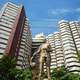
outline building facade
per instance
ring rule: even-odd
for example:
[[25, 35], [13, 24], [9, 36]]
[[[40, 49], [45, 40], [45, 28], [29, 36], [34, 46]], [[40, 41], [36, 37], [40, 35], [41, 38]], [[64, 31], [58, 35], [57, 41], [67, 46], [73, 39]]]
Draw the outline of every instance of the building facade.
[[36, 35], [35, 36], [32, 40], [32, 56], [34, 52], [38, 49], [40, 45], [46, 42], [46, 36], [42, 33], [40, 33]]
[[46, 39], [47, 39], [47, 40], [50, 44], [53, 51], [50, 53], [51, 57], [51, 71], [53, 67], [54, 68], [57, 68], [63, 65], [67, 68], [72, 72], [76, 73], [80, 73], [80, 22], [76, 21], [70, 21], [70, 22], [65, 20], [61, 20], [60, 22], [59, 20], [59, 26], [60, 32], [56, 32], [52, 34], [49, 34]]
[[17, 66], [15, 67], [22, 69], [23, 67], [23, 69], [29, 66], [29, 62], [28, 60], [31, 54], [32, 39], [29, 25], [28, 20], [25, 13], [24, 6], [20, 5], [21, 6], [18, 6], [12, 3], [8, 2], [3, 6], [3, 7], [0, 12], [0, 57], [1, 57], [5, 54], [10, 55], [8, 56], [15, 57], [17, 60]]
[[52, 51], [51, 53], [50, 51], [51, 61], [51, 67], [50, 65], [51, 72], [53, 68], [57, 68], [64, 65], [64, 57], [62, 44], [61, 40], [61, 36], [59, 32], [54, 32], [56, 33], [50, 34], [48, 35], [47, 38], [48, 43], [51, 45]]
[[80, 67], [79, 54], [78, 56], [79, 53], [78, 52], [80, 48], [80, 42], [79, 33], [80, 31], [78, 32], [77, 26], [80, 30], [80, 27], [78, 23], [79, 22], [72, 21], [70, 22], [63, 20], [59, 22], [60, 28], [61, 38], [64, 52], [64, 55], [65, 65], [70, 71], [75, 73], [80, 72]]

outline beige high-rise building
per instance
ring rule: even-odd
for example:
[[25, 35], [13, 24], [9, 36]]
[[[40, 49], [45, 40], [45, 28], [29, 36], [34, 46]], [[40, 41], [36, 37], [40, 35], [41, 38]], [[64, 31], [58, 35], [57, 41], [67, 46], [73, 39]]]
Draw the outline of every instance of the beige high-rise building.
[[78, 23], [74, 22], [75, 21], [70, 22], [63, 20], [59, 22], [60, 30], [61, 38], [63, 47], [64, 55], [64, 61], [65, 59], [64, 63], [65, 61], [65, 66], [71, 71], [75, 73], [80, 72], [80, 64], [78, 56], [78, 52], [80, 43], [79, 40], [80, 40], [79, 37], [79, 33], [77, 29], [77, 26], [80, 30], [80, 27]]
[[[40, 33], [36, 35], [35, 36], [32, 40], [32, 55], [31, 55], [32, 57], [34, 53], [39, 49], [40, 45], [41, 45], [46, 42], [46, 38], [44, 34], [42, 33]], [[39, 64], [38, 58], [39, 60], [39, 54], [38, 54], [34, 57], [34, 61]]]
[[74, 42], [76, 49], [79, 53], [80, 49], [80, 22], [76, 21], [71, 21], [70, 23], [69, 21], [70, 27], [70, 28]]
[[61, 36], [59, 32], [54, 32], [56, 33], [50, 34], [47, 36], [47, 40], [51, 46], [52, 50], [52, 52], [50, 52], [51, 60], [51, 67], [50, 65], [51, 70], [51, 72], [53, 68], [57, 68], [64, 65], [64, 57], [62, 44], [61, 40]]
[[63, 65], [67, 68], [72, 72], [76, 73], [80, 73], [80, 59], [79, 61], [80, 57], [80, 22], [76, 21], [70, 21], [70, 22], [65, 20], [61, 20], [60, 22], [59, 20], [59, 26], [60, 32], [54, 32], [53, 34], [49, 34], [46, 38], [47, 40], [50, 44], [53, 51], [51, 53], [50, 51], [51, 59], [51, 65], [50, 67], [52, 71], [52, 68], [56, 68], [61, 66]]
[[29, 58], [31, 54], [32, 39], [31, 34], [31, 33], [27, 17], [26, 16], [24, 6], [20, 5], [21, 6], [18, 6], [10, 2], [8, 2], [5, 4], [4, 5], [0, 12], [0, 58], [5, 54], [6, 54], [12, 57], [15, 57], [17, 61], [17, 63], [16, 67], [20, 69], [23, 69], [29, 67]]
[[35, 36], [32, 40], [32, 56], [33, 54], [37, 49], [38, 51], [39, 46], [44, 43], [46, 42], [46, 36], [42, 33], [40, 33], [36, 35]]

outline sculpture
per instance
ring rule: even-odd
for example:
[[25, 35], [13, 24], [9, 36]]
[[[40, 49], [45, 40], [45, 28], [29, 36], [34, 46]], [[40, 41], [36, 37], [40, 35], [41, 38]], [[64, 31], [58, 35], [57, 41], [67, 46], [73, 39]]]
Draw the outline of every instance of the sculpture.
[[[51, 80], [50, 71], [50, 53], [49, 55], [50, 49], [50, 45], [47, 43], [43, 43], [45, 44], [42, 44], [39, 48], [33, 55], [31, 58], [31, 62], [32, 60], [33, 59], [35, 55], [39, 53], [40, 56], [39, 61], [39, 79], [37, 80], [42, 80], [42, 76], [44, 63], [46, 63], [46, 67], [47, 71], [48, 80]], [[30, 65], [35, 66], [36, 64], [34, 62]]]

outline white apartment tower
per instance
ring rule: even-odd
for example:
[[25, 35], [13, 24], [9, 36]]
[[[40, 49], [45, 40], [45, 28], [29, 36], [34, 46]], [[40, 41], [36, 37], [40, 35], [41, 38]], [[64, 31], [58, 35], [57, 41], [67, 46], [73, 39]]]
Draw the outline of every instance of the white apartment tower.
[[76, 48], [79, 53], [80, 49], [80, 22], [76, 21], [72, 21], [70, 22], [69, 22], [72, 35], [74, 42]]
[[78, 23], [74, 22], [70, 22], [63, 20], [59, 22], [60, 30], [61, 38], [63, 47], [64, 55], [64, 63], [65, 65], [70, 71], [75, 73], [80, 72], [80, 64], [79, 59], [77, 53], [78, 55], [78, 50], [80, 49], [79, 45], [80, 47], [80, 42], [79, 33], [77, 28], [79, 28], [80, 30], [80, 27]]
[[47, 36], [47, 40], [51, 46], [52, 52], [50, 52], [51, 60], [51, 67], [50, 65], [51, 72], [53, 68], [57, 68], [64, 65], [64, 60], [63, 49], [61, 40], [61, 36], [59, 32], [54, 32], [56, 33], [50, 34]]
[[65, 20], [61, 20], [60, 22], [59, 20], [59, 24], [60, 32], [56, 32], [52, 34], [49, 34], [46, 38], [47, 40], [50, 44], [53, 51], [51, 53], [50, 51], [51, 59], [51, 65], [50, 67], [52, 71], [52, 68], [57, 68], [63, 65], [67, 68], [72, 72], [76, 73], [80, 73], [80, 22], [76, 21], [73, 21], [69, 22]]
[[20, 5], [21, 6], [18, 6], [10, 2], [8, 2], [5, 4], [4, 5], [0, 12], [0, 58], [5, 54], [6, 54], [12, 57], [15, 57], [17, 61], [17, 63], [16, 67], [20, 69], [23, 69], [29, 67], [29, 61], [28, 61], [31, 54], [31, 50], [32, 40], [30, 29], [28, 21], [25, 13], [24, 6]]

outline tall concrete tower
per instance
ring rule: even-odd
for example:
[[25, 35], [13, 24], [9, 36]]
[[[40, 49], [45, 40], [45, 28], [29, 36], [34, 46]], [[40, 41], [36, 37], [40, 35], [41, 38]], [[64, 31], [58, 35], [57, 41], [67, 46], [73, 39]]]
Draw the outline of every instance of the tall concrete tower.
[[3, 7], [0, 12], [0, 57], [1, 57], [5, 54], [6, 54], [12, 57], [15, 57], [17, 61], [17, 63], [16, 67], [22, 69], [23, 67], [23, 69], [29, 66], [29, 58], [31, 54], [31, 51], [32, 39], [29, 25], [28, 20], [25, 13], [24, 6], [20, 5], [21, 6], [18, 6], [10, 2], [7, 2]]
[[80, 28], [79, 24], [73, 21], [71, 22], [65, 21], [67, 20], [63, 20], [59, 22], [61, 36], [62, 42], [64, 53], [65, 66], [72, 72], [76, 73], [80, 72], [80, 64], [78, 56], [79, 58], [78, 53], [78, 52], [80, 48], [80, 36], [79, 38], [80, 35], [79, 34], [80, 30], [78, 33], [78, 29], [76, 28], [79, 28], [80, 29]]
[[51, 34], [50, 33], [47, 37], [47, 40], [51, 46], [52, 52], [50, 52], [51, 58], [51, 67], [50, 65], [51, 72], [53, 68], [57, 68], [63, 66], [64, 64], [64, 56], [63, 52], [64, 54], [63, 49], [61, 38], [60, 32], [55, 32]]

